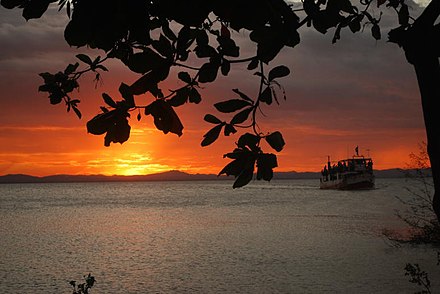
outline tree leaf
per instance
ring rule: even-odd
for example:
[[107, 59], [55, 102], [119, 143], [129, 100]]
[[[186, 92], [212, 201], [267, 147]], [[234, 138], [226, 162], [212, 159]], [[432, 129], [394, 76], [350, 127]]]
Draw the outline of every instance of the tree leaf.
[[239, 57], [240, 53], [239, 52], [239, 48], [231, 38], [222, 36], [221, 35], [217, 37], [217, 40], [220, 45], [218, 48], [218, 50], [221, 55], [235, 57]]
[[169, 26], [169, 22], [165, 21], [166, 22], [163, 22], [161, 27], [164, 34], [164, 35], [172, 41], [176, 41], [177, 40], [177, 36], [174, 33], [170, 28]]
[[361, 21], [363, 17], [363, 15], [361, 15], [354, 17], [349, 23], [349, 27], [352, 32], [355, 33], [361, 30]]
[[375, 23], [371, 28], [371, 32], [373, 37], [377, 40], [380, 40], [381, 38], [381, 33], [379, 25]]
[[188, 87], [184, 87], [175, 91], [174, 94], [168, 101], [169, 102], [171, 106], [175, 107], [180, 106], [184, 104], [188, 101], [189, 92], [189, 88]]
[[271, 105], [273, 101], [272, 96], [272, 90], [269, 86], [265, 88], [259, 97], [259, 99], [260, 101], [265, 103], [269, 105]]
[[313, 19], [313, 26], [317, 31], [323, 33], [321, 34], [325, 34], [330, 28], [335, 27], [344, 19], [344, 17], [340, 15], [338, 11], [332, 10], [321, 10], [316, 13], [316, 14]]
[[199, 71], [199, 76], [198, 81], [201, 83], [205, 83], [212, 82], [216, 79], [218, 70], [219, 68], [219, 64], [211, 62], [209, 62], [204, 64], [203, 64]]
[[196, 37], [198, 31], [189, 27], [190, 26], [183, 26], [180, 30], [178, 34], [176, 45], [176, 47], [178, 55], [178, 59], [184, 61], [187, 59], [188, 53], [188, 49], [194, 41]]
[[106, 93], [102, 93], [102, 96], [105, 103], [110, 106], [114, 108], [118, 107], [117, 106], [116, 102], [107, 94]]
[[108, 72], [108, 71], [107, 67], [104, 66], [100, 64], [96, 65], [96, 68], [99, 69], [100, 69], [104, 71]]
[[156, 40], [152, 41], [152, 47], [159, 53], [163, 56], [167, 58], [172, 58], [174, 51], [174, 49], [171, 43], [168, 39], [168, 38], [161, 34], [160, 35], [159, 40]]
[[196, 38], [196, 42], [198, 46], [207, 45], [208, 45], [209, 41], [209, 38], [207, 32], [203, 29], [201, 29], [197, 31]]
[[184, 82], [188, 84], [190, 84], [192, 80], [188, 72], [183, 72], [183, 71], [178, 73], [178, 78]]
[[234, 112], [252, 104], [247, 101], [239, 99], [232, 99], [226, 101], [215, 103], [214, 106], [217, 110], [221, 112], [226, 113]]
[[256, 69], [259, 63], [259, 60], [255, 58], [256, 59], [252, 59], [250, 63], [248, 64], [247, 68], [248, 70], [252, 70]]
[[223, 60], [221, 66], [221, 71], [224, 76], [227, 76], [230, 70], [231, 66], [230, 67], [230, 62], [226, 60]]
[[155, 97], [159, 96], [156, 94], [160, 91], [158, 88], [158, 82], [164, 80], [168, 76], [170, 67], [167, 63], [163, 67], [153, 70], [147, 73], [140, 78], [130, 86], [130, 92], [134, 95], [140, 95], [148, 91], [152, 93]]
[[340, 13], [340, 11], [342, 11], [351, 14], [356, 13], [350, 1], [351, 0], [328, 0], [326, 10], [331, 11], [336, 13]]
[[231, 134], [235, 134], [237, 131], [233, 125], [231, 124], [225, 124], [224, 133], [225, 136], [229, 136]]
[[242, 98], [244, 100], [246, 100], [252, 103], [253, 103], [253, 100], [245, 94], [240, 91], [238, 90], [240, 89], [232, 89], [232, 91], [239, 95], [241, 99]]
[[88, 55], [84, 54], [77, 54], [76, 57], [81, 61], [89, 65], [91, 65], [93, 62], [91, 58]]
[[197, 104], [201, 102], [202, 98], [199, 92], [193, 87], [191, 87], [189, 93], [189, 102]]
[[253, 163], [250, 165], [245, 167], [241, 173], [239, 175], [234, 182], [233, 187], [234, 189], [242, 187], [246, 185], [252, 180], [254, 171], [254, 163]]
[[196, 54], [197, 57], [200, 58], [213, 57], [218, 55], [218, 53], [214, 48], [207, 44], [205, 45], [197, 45], [194, 50]]
[[242, 170], [243, 160], [237, 159], [235, 159], [229, 163], [220, 171], [218, 175], [226, 174], [228, 176], [232, 175], [234, 176], [238, 176]]
[[340, 39], [340, 35], [341, 29], [342, 28], [341, 24], [338, 24], [335, 31], [334, 36], [332, 40], [332, 44], [334, 44]]
[[180, 137], [183, 133], [183, 126], [178, 116], [170, 104], [162, 99], [158, 99], [145, 107], [145, 115], [149, 115], [151, 114], [154, 118], [154, 123], [157, 129], [163, 131], [164, 134], [167, 134], [169, 132], [176, 134]]
[[270, 181], [273, 177], [273, 168], [278, 167], [276, 155], [263, 153], [264, 154], [259, 154], [258, 158], [257, 159], [257, 180], [261, 180], [262, 179], [268, 181]]
[[149, 48], [144, 48], [142, 52], [136, 53], [131, 56], [128, 60], [127, 65], [131, 71], [138, 73], [145, 73], [151, 70], [158, 68], [162, 66], [166, 63], [166, 59], [162, 57]]
[[65, 76], [66, 75], [69, 75], [75, 72], [79, 65], [79, 63], [77, 62], [74, 64], [69, 64], [64, 71]]
[[109, 147], [111, 142], [112, 143], [118, 143], [122, 144], [123, 143], [129, 139], [130, 133], [131, 128], [125, 116], [123, 115], [118, 115], [115, 119], [114, 123], [110, 125], [107, 131], [106, 135], [104, 139], [104, 146]]
[[253, 151], [257, 151], [258, 149], [258, 145], [260, 141], [260, 137], [254, 134], [248, 133], [244, 133], [246, 134], [241, 135], [237, 143], [237, 146], [240, 148], [244, 148], [248, 147]]
[[398, 12], [398, 16], [399, 24], [404, 26], [408, 25], [409, 21], [409, 13], [408, 6], [402, 2], [401, 7]]
[[119, 91], [124, 100], [125, 100], [130, 108], [135, 106], [134, 96], [131, 91], [130, 86], [126, 85], [125, 83], [121, 83], [120, 88], [119, 86]]
[[207, 122], [215, 124], [221, 124], [222, 122], [222, 121], [213, 115], [211, 114], [207, 114], [204, 116], [204, 120]]
[[256, 157], [251, 151], [244, 149], [235, 149], [234, 152], [224, 155], [230, 158], [233, 158], [234, 160], [228, 164], [220, 171], [219, 175], [224, 174], [228, 175], [233, 175], [236, 179], [233, 185], [233, 188], [237, 188], [242, 187], [248, 184], [252, 180]]
[[281, 65], [274, 68], [269, 72], [268, 77], [269, 81], [271, 81], [275, 79], [276, 78], [284, 77], [290, 74], [290, 71], [288, 67], [283, 65]]
[[265, 137], [265, 139], [270, 146], [275, 150], [278, 152], [282, 151], [283, 148], [285, 144], [285, 142], [282, 135], [279, 131], [275, 131], [277, 132], [274, 132]]
[[258, 59], [267, 64], [275, 58], [284, 46], [286, 39], [285, 33], [270, 27], [263, 27], [253, 30], [250, 34], [250, 39], [257, 43], [257, 53]]
[[75, 113], [80, 120], [82, 117], [82, 115], [80, 111], [76, 106], [72, 105], [72, 108]]
[[95, 59], [92, 64], [95, 68], [96, 66], [99, 62], [100, 62], [101, 58], [102, 57], [98, 55]]
[[105, 133], [106, 133], [110, 126], [114, 123], [115, 111], [116, 110], [113, 110], [108, 112], [102, 113], [97, 115], [87, 122], [86, 126], [87, 128], [87, 132], [96, 135], [101, 135]]
[[207, 132], [204, 136], [204, 138], [201, 143], [201, 146], [204, 147], [209, 145], [216, 141], [219, 136], [219, 135], [224, 124], [223, 123], [214, 127]]
[[253, 109], [254, 108], [250, 107], [243, 110], [238, 113], [231, 119], [230, 124], [233, 125], [240, 124], [244, 122], [248, 119], [250, 113], [251, 113]]

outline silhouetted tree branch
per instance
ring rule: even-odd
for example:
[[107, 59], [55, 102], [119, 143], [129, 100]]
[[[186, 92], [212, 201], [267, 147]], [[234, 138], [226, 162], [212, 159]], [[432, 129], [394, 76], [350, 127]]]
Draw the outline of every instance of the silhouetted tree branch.
[[[142, 108], [145, 116], [152, 116], [156, 127], [166, 134], [170, 132], [182, 136], [184, 127], [175, 109], [187, 103], [199, 104], [202, 99], [199, 89], [201, 84], [213, 83], [220, 74], [227, 77], [232, 65], [239, 63], [248, 63], [247, 70], [261, 77], [257, 97], [249, 96], [237, 89], [232, 90], [237, 94], [236, 98], [215, 103], [216, 110], [233, 116], [228, 122], [210, 114], [205, 115], [205, 121], [214, 125], [204, 136], [201, 145], [208, 146], [216, 141], [222, 131], [225, 136], [235, 134], [238, 128], [251, 128], [250, 132], [240, 135], [233, 152], [223, 155], [233, 160], [220, 172], [237, 177], [233, 187], [245, 186], [253, 177], [255, 167], [257, 167], [257, 179], [270, 180], [277, 165], [276, 154], [264, 153], [260, 143], [263, 138], [273, 150], [280, 153], [285, 143], [280, 131], [264, 132], [258, 127], [258, 110], [262, 103], [269, 105], [278, 101], [277, 88], [285, 94], [277, 79], [290, 75], [289, 69], [283, 65], [273, 66], [266, 76], [264, 68], [268, 66], [284, 47], [296, 47], [300, 42], [299, 29], [306, 25], [323, 34], [334, 29], [333, 44], [340, 39], [342, 30], [349, 30], [356, 33], [368, 24], [374, 39], [381, 40], [380, 18], [375, 18], [368, 12], [372, 6], [391, 8], [396, 12], [396, 28], [389, 32], [388, 39], [403, 48], [410, 63], [414, 65], [419, 84], [427, 134], [428, 151], [431, 163], [436, 193], [433, 199], [434, 210], [440, 220], [440, 133], [435, 133], [435, 126], [440, 125], [440, 118], [434, 106], [440, 90], [439, 43], [433, 41], [439, 37], [439, 25], [435, 24], [440, 12], [440, 0], [432, 0], [419, 17], [410, 17], [407, 0], [360, 0], [356, 6], [349, 0], [304, 0], [294, 8], [283, 0], [265, 0], [261, 1], [245, 0], [151, 0], [112, 1], [98, 0], [59, 0], [58, 5], [60, 10], [65, 7], [70, 20], [64, 31], [65, 40], [71, 46], [105, 50], [106, 56], [93, 59], [86, 55], [76, 55], [87, 67], [78, 71], [79, 63], [68, 65], [64, 71], [53, 74], [43, 73], [44, 84], [38, 89], [48, 93], [51, 105], [65, 102], [68, 112], [71, 108], [81, 118], [78, 108], [79, 100], [71, 98], [71, 92], [78, 88], [80, 76], [92, 72], [98, 82], [103, 71], [108, 71], [103, 62], [111, 58], [119, 60], [130, 70], [141, 75], [135, 82], [121, 83], [119, 90], [121, 98], [115, 100], [107, 94], [102, 94], [106, 106], [101, 108], [101, 112], [87, 123], [88, 132], [97, 135], [105, 135], [104, 144], [124, 143], [130, 137], [129, 112]], [[24, 19], [40, 18], [54, 0], [1, 0], [1, 5], [8, 9], [17, 8], [22, 9]], [[255, 56], [243, 58], [233, 36], [237, 31], [249, 31], [249, 42], [255, 45]], [[163, 94], [161, 83], [168, 78], [172, 67], [180, 67], [191, 72], [180, 71], [177, 76], [186, 85]], [[148, 103], [139, 103], [140, 98], [146, 99]], [[139, 112], [138, 121], [143, 117]]]

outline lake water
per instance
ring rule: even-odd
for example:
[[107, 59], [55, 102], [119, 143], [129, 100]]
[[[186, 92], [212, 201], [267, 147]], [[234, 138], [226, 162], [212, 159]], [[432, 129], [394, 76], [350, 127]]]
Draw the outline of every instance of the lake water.
[[90, 293], [414, 293], [418, 288], [408, 282], [404, 269], [406, 262], [417, 263], [432, 276], [434, 293], [440, 293], [439, 277], [440, 266], [436, 266], [436, 249], [426, 246], [411, 246], [393, 247], [382, 234], [382, 229], [401, 229], [406, 226], [394, 216], [394, 209], [405, 208], [394, 196], [410, 197], [405, 187], [413, 185], [402, 179], [377, 179], [376, 189], [367, 191], [339, 191], [319, 190], [317, 180], [282, 180], [270, 182], [255, 182], [246, 187], [233, 190], [231, 181], [87, 183], [29, 184], [0, 184], [0, 293], [71, 293], [68, 280], [81, 280], [82, 275], [92, 272], [98, 282]]

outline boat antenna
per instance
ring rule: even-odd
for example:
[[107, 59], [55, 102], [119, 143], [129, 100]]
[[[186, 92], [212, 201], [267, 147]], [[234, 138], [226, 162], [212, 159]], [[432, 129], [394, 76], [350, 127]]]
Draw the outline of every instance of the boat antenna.
[[367, 157], [370, 157], [370, 152], [369, 154], [370, 149], [366, 149], [367, 153]]

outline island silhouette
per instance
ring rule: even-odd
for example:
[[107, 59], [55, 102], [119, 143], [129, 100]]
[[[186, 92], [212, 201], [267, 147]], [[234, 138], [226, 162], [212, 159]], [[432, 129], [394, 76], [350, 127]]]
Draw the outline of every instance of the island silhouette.
[[[35, 176], [23, 174], [9, 174], [0, 176], [0, 184], [11, 183], [51, 183], [74, 182], [115, 182], [134, 181], [138, 182], [145, 181], [192, 181], [215, 180], [233, 180], [232, 176], [219, 175], [213, 174], [192, 174], [177, 170], [171, 170], [166, 172], [144, 175], [132, 175], [128, 176], [122, 175], [104, 175], [100, 174], [82, 175], [75, 175], [61, 174], [45, 176]], [[292, 171], [288, 172], [275, 172], [273, 179], [277, 180], [300, 179], [314, 179], [319, 180], [320, 176], [320, 172], [301, 172]], [[374, 171], [376, 178], [404, 178], [408, 173], [415, 172], [411, 169], [391, 168], [393, 169], [376, 170]]]

